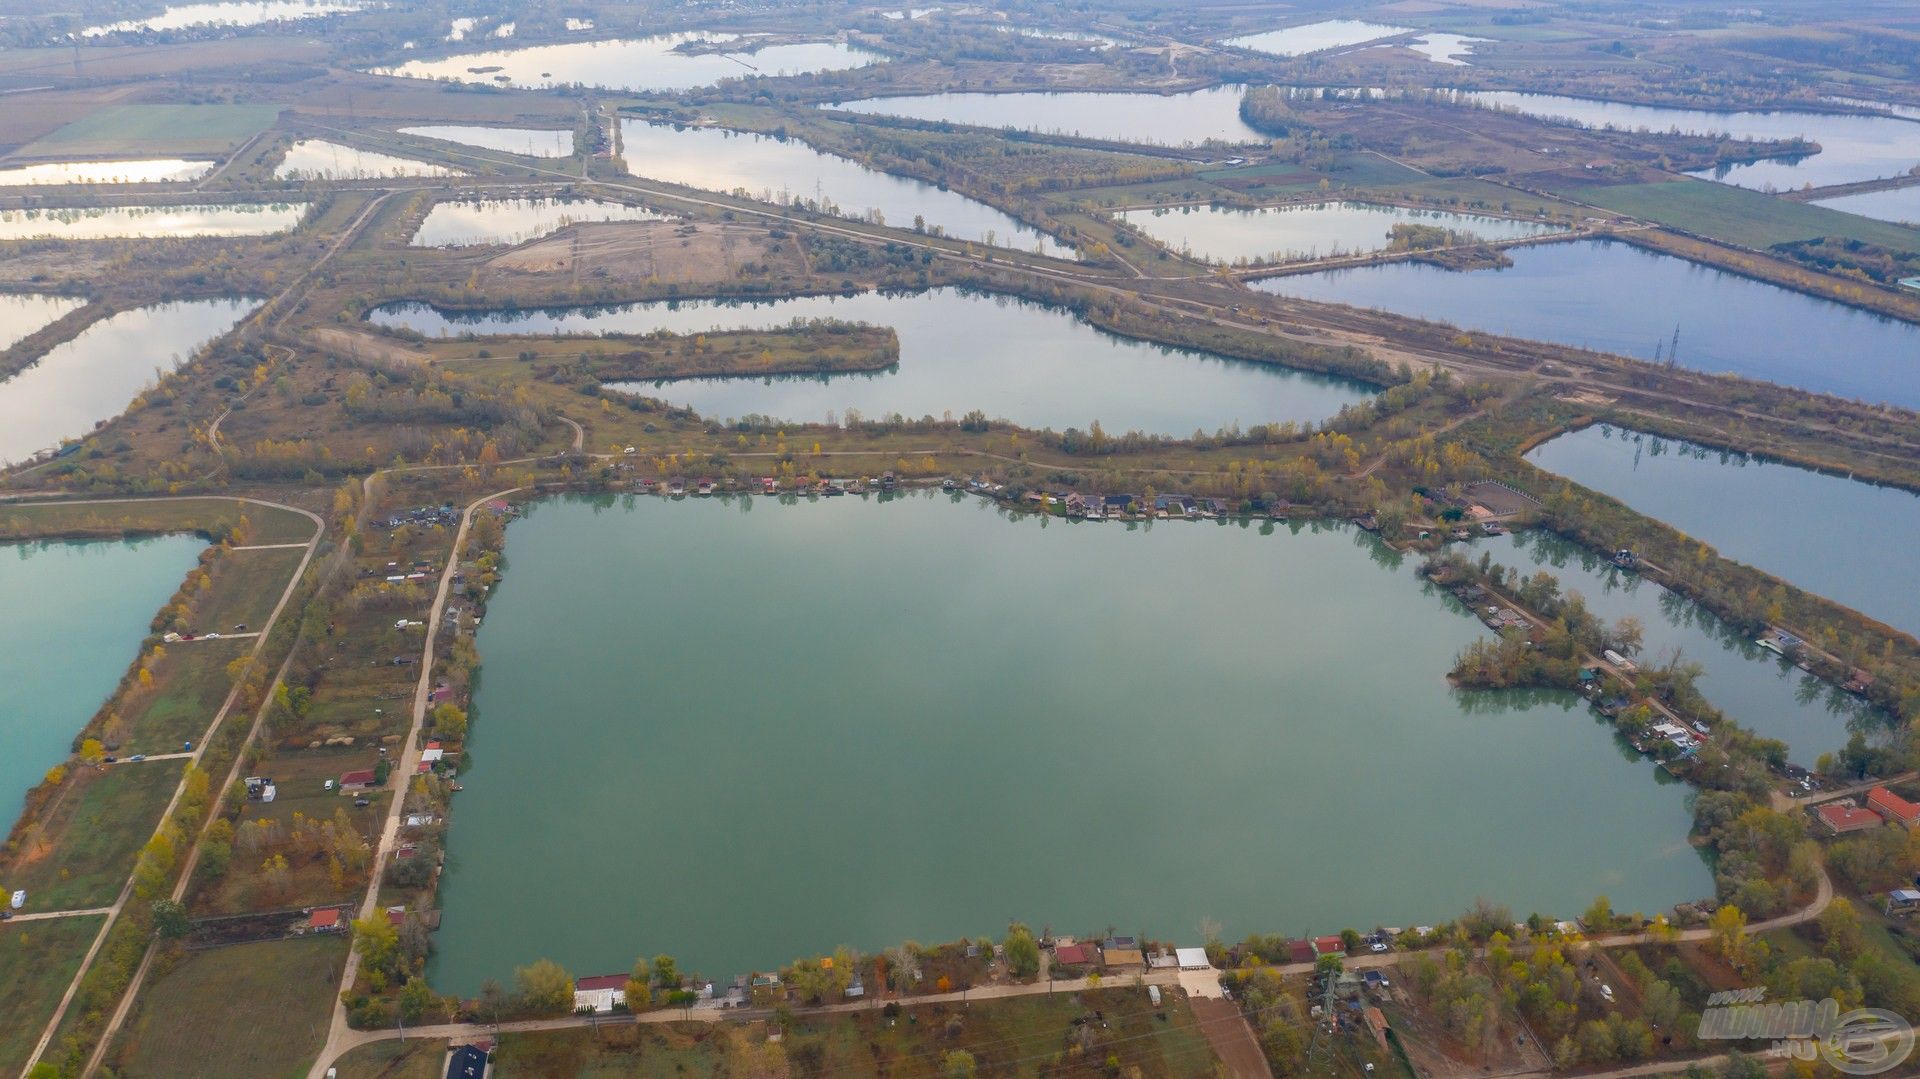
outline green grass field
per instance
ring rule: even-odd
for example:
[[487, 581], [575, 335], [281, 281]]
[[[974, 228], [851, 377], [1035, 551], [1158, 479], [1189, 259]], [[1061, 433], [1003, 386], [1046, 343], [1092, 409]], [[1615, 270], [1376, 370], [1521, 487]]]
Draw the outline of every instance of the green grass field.
[[114, 1051], [120, 1062], [120, 1075], [225, 1077], [302, 1076], [325, 1041], [336, 987], [350, 943], [343, 934], [314, 937], [238, 945], [189, 953], [174, 968], [150, 983], [140, 997], [136, 1013]]
[[185, 740], [201, 738], [230, 688], [224, 664], [244, 652], [249, 640], [169, 645], [167, 655], [155, 668], [156, 688], [138, 691], [119, 714], [129, 728], [125, 743], [118, 749], [119, 754], [177, 752]]
[[214, 586], [196, 604], [194, 619], [196, 632], [236, 633], [235, 626], [244, 624], [248, 631], [261, 631], [305, 552], [298, 548], [233, 551], [223, 555], [214, 576]]
[[1582, 187], [1573, 195], [1586, 202], [1722, 241], [1762, 249], [1781, 243], [1823, 237], [1852, 239], [1896, 250], [1920, 252], [1920, 231], [1808, 204], [1791, 202], [1754, 191], [1702, 180], [1663, 183]]
[[93, 916], [11, 924], [0, 928], [0, 1018], [0, 1075], [18, 1075], [105, 918]]
[[190, 531], [211, 532], [232, 525], [244, 516], [254, 528], [250, 543], [265, 544], [308, 541], [315, 525], [301, 514], [219, 498], [189, 498], [174, 500], [145, 500], [103, 503], [72, 502], [0, 503], [0, 539], [51, 537], [113, 537]]
[[84, 770], [72, 780], [55, 809], [43, 821], [44, 829], [34, 841], [23, 846], [19, 864], [6, 872], [7, 887], [28, 890], [28, 911], [94, 908], [111, 904], [126, 881], [141, 848], [152, 835], [184, 769], [184, 760], [110, 765], [100, 770]]
[[434, 1040], [408, 1039], [404, 1044], [396, 1040], [373, 1043], [353, 1050], [340, 1057], [335, 1064], [339, 1079], [439, 1079], [447, 1050], [443, 1042]]
[[176, 105], [136, 104], [104, 107], [63, 126], [19, 151], [20, 157], [125, 157], [143, 154], [224, 154], [274, 123], [279, 109], [270, 105]]

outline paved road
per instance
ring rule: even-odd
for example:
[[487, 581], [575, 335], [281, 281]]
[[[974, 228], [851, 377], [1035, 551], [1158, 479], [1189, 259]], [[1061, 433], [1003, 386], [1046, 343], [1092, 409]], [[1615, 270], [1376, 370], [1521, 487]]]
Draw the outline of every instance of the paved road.
[[[106, 918], [64, 993], [52, 1017], [36, 1043], [21, 1073], [24, 1079], [39, 1061], [76, 996], [83, 980], [132, 894], [134, 877], [130, 874], [112, 905], [106, 909]], [[314, 533], [307, 545], [307, 551], [291, 575], [265, 625], [270, 630], [282, 615], [310, 562], [325, 531], [325, 524], [320, 517], [302, 508], [249, 497], [230, 496], [232, 500], [295, 513], [307, 518], [314, 524]], [[234, 685], [188, 757], [197, 765], [214, 735], [219, 729], [238, 698], [240, 686]], [[72, 504], [118, 504], [195, 499], [218, 496], [165, 496], [160, 498], [79, 500]], [[159, 820], [162, 824], [172, 816], [184, 794], [190, 769], [183, 769], [182, 776]], [[267, 638], [257, 637], [248, 655], [257, 657]]]

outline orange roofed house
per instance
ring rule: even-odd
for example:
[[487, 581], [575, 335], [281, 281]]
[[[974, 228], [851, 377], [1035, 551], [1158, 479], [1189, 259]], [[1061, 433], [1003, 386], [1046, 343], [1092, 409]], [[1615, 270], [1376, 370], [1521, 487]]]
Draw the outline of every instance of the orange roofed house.
[[1882, 825], [1882, 818], [1876, 813], [1845, 801], [1822, 804], [1816, 811], [1819, 818], [1828, 830], [1835, 834], [1854, 832]]
[[1867, 806], [1889, 821], [1911, 828], [1920, 823], [1920, 806], [1892, 792], [1885, 787], [1875, 787], [1868, 793]]

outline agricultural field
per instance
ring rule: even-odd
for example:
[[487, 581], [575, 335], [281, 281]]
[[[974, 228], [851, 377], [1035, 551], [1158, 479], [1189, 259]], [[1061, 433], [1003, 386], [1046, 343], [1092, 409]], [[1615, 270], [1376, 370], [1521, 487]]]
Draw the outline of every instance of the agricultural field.
[[252, 527], [248, 542], [255, 544], [303, 542], [312, 536], [313, 523], [304, 516], [284, 510], [222, 498], [187, 498], [107, 502], [0, 502], [0, 538], [55, 537], [117, 537], [172, 532], [194, 532], [206, 535], [224, 535], [244, 517]]
[[122, 1075], [194, 1075], [210, 1079], [305, 1075], [307, 1063], [324, 1043], [337, 979], [348, 949], [348, 939], [338, 934], [230, 946], [185, 953], [151, 983], [115, 1050]]
[[118, 729], [105, 731], [102, 738], [110, 748], [121, 754], [171, 752], [180, 750], [184, 741], [200, 739], [233, 684], [225, 671], [227, 663], [245, 653], [250, 640], [181, 643], [170, 647], [153, 668], [155, 685], [148, 689], [133, 689], [117, 708]]
[[16, 158], [109, 158], [113, 157], [223, 155], [273, 124], [280, 110], [273, 105], [186, 105], [130, 104], [105, 107], [67, 124], [18, 150]]
[[1756, 191], [1700, 180], [1607, 186], [1585, 185], [1563, 189], [1567, 196], [1622, 213], [1732, 244], [1763, 249], [1777, 244], [1820, 237], [1852, 239], [1902, 251], [1920, 251], [1920, 232], [1814, 205], [1783, 200]]

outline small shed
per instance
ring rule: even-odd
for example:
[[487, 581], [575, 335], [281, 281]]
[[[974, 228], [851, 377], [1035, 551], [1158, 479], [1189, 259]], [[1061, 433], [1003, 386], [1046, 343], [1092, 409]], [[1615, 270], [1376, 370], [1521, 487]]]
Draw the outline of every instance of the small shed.
[[336, 932], [341, 930], [342, 926], [341, 912], [336, 908], [323, 908], [312, 911], [309, 916], [308, 925], [309, 930], [313, 932]]

